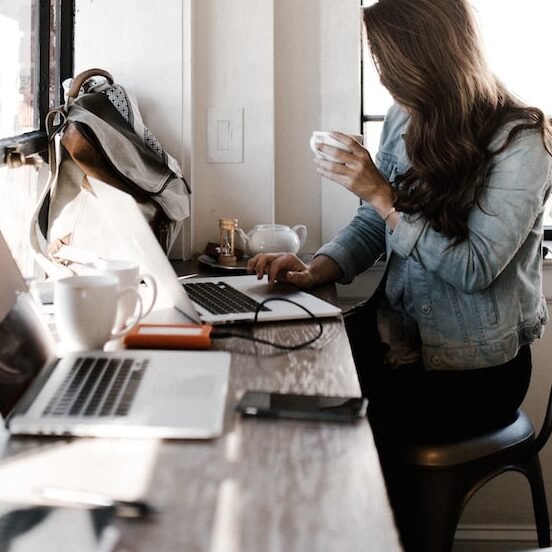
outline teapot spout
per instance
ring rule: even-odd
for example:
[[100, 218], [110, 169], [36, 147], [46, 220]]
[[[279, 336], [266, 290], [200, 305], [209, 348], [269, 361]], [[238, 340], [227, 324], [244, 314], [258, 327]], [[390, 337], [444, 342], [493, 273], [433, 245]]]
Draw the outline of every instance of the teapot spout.
[[249, 237], [243, 229], [239, 227], [235, 227], [235, 231], [242, 244], [243, 248], [246, 253], [246, 254], [250, 254], [250, 241]]

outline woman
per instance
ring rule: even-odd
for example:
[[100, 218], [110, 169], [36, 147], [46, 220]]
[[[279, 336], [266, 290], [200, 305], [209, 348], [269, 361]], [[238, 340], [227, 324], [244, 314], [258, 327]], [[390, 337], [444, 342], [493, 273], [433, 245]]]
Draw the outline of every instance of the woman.
[[[364, 201], [355, 218], [335, 239], [321, 248], [309, 264], [294, 256], [281, 254], [255, 256], [249, 263], [250, 271], [305, 288], [332, 281], [348, 282], [386, 253], [387, 260], [384, 288], [377, 298], [377, 334], [383, 346], [383, 361], [377, 368], [373, 361], [358, 367], [363, 391], [370, 396], [374, 424], [389, 429], [390, 425], [423, 435], [477, 431], [508, 422], [526, 394], [531, 372], [530, 342], [541, 335], [548, 316], [541, 290], [541, 243], [544, 208], [551, 186], [552, 127], [539, 109], [528, 107], [512, 95], [486, 66], [471, 8], [467, 0], [382, 0], [363, 10], [366, 37], [381, 80], [396, 102], [387, 115], [375, 164], [367, 150], [345, 134], [336, 133], [332, 136], [350, 148], [350, 153], [322, 144], [320, 150], [338, 159], [340, 163], [316, 160], [319, 173], [349, 190]], [[357, 334], [367, 342], [368, 327], [356, 327]], [[373, 360], [373, 346], [365, 357]]]

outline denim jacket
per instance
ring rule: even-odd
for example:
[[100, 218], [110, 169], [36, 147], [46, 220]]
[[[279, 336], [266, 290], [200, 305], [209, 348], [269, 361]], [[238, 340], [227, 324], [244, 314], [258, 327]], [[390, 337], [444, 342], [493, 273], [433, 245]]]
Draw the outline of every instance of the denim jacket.
[[[362, 204], [352, 222], [316, 253], [331, 257], [343, 271], [343, 284], [371, 266], [385, 251], [388, 263], [385, 290], [386, 306], [403, 320], [403, 332], [412, 334], [412, 326], [418, 336], [407, 335], [408, 346], [417, 343], [426, 368], [446, 370], [476, 368], [499, 365], [513, 358], [521, 346], [542, 335], [548, 314], [542, 291], [542, 270], [541, 249], [544, 206], [552, 184], [552, 159], [543, 146], [540, 133], [524, 131], [505, 151], [495, 156], [479, 206], [474, 206], [468, 217], [469, 237], [451, 248], [451, 240], [433, 229], [424, 217], [401, 214], [393, 232], [369, 204]], [[409, 116], [397, 106], [392, 106], [385, 119], [376, 165], [390, 183], [409, 168], [409, 163], [403, 138]], [[491, 149], [498, 149], [508, 134], [511, 123], [499, 131], [491, 144]]]

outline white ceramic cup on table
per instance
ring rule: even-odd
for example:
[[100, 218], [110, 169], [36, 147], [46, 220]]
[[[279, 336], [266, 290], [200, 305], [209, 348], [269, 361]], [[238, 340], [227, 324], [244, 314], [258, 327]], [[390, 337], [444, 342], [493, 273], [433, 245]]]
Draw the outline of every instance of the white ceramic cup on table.
[[[56, 280], [54, 288], [54, 308], [56, 328], [64, 351], [80, 351], [102, 349], [108, 341], [122, 337], [134, 328], [140, 320], [142, 315], [141, 300], [137, 291], [130, 288], [120, 290], [119, 281], [115, 276], [107, 274], [73, 276]], [[120, 330], [115, 327], [118, 307], [124, 298], [133, 294], [139, 306], [133, 317]]]
[[[84, 274], [109, 274], [114, 276], [118, 279], [121, 290], [129, 288], [137, 291], [141, 302], [142, 311], [141, 318], [147, 316], [153, 308], [157, 297], [157, 287], [155, 279], [151, 275], [145, 274], [140, 274], [140, 268], [137, 262], [125, 260], [98, 260], [94, 262], [86, 264]], [[137, 296], [132, 294], [126, 294], [121, 301], [117, 312], [115, 328], [122, 329], [130, 317], [134, 315], [138, 304]], [[144, 281], [144, 288], [140, 285]]]
[[[318, 144], [324, 144], [346, 151], [351, 151], [346, 145], [331, 137], [329, 131], [314, 131], [310, 140], [310, 147], [317, 158], [334, 162], [342, 162], [337, 159], [321, 151], [317, 147]], [[363, 139], [362, 135], [345, 133], [350, 137], [354, 139], [361, 144], [363, 143]]]

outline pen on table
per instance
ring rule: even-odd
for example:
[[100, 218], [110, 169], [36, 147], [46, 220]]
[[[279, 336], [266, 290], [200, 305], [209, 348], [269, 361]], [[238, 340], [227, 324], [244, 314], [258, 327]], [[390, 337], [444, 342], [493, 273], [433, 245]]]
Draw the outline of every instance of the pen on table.
[[196, 277], [199, 276], [199, 273], [193, 273], [185, 275], [181, 276], [178, 276], [178, 280], [184, 280], [190, 278]]
[[38, 494], [43, 498], [66, 506], [99, 507], [113, 507], [115, 511], [115, 515], [119, 517], [130, 518], [137, 518], [150, 516], [158, 513], [157, 509], [145, 501], [141, 500], [118, 500], [104, 494], [53, 487], [44, 487], [38, 490]]

